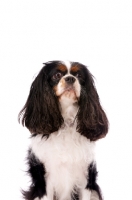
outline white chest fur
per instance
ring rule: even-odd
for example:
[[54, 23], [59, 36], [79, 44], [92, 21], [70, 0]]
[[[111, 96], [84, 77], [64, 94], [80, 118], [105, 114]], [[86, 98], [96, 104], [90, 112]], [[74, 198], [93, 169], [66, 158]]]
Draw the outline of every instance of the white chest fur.
[[37, 136], [33, 138], [32, 137], [31, 148], [33, 152], [36, 156], [44, 165], [47, 173], [46, 176], [47, 182], [51, 183], [50, 184], [50, 191], [53, 190], [60, 196], [66, 196], [71, 194], [72, 190], [76, 187], [80, 188], [85, 188], [87, 183], [87, 179], [86, 181], [88, 171], [88, 167], [91, 162], [94, 161], [94, 150], [95, 144], [94, 142], [90, 142], [88, 139], [76, 132], [76, 124], [70, 126], [67, 124], [63, 127], [57, 132], [52, 133], [50, 137], [48, 139], [42, 138], [42, 135], [37, 135]]

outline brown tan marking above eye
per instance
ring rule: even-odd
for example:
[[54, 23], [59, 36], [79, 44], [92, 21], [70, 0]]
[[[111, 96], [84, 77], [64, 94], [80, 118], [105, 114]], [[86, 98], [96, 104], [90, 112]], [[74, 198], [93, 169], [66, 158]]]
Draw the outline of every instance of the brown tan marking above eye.
[[61, 64], [59, 65], [58, 65], [57, 69], [63, 72], [66, 72], [67, 70], [66, 66]]
[[71, 67], [71, 72], [78, 72], [79, 70], [79, 66], [77, 65], [75, 65]]

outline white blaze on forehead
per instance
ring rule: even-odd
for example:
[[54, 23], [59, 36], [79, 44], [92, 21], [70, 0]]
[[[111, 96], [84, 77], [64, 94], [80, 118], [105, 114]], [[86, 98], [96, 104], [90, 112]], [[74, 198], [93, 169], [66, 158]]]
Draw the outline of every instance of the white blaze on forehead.
[[68, 73], [69, 74], [71, 66], [71, 62], [66, 60], [67, 61], [63, 61], [62, 64], [63, 64], [67, 67]]

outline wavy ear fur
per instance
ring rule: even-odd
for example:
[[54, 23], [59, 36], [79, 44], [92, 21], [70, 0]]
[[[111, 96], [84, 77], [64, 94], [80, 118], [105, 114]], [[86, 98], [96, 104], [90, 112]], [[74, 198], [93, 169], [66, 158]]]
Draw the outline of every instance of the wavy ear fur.
[[85, 85], [82, 86], [80, 99], [79, 102], [79, 111], [77, 116], [77, 120], [78, 124], [77, 127], [77, 131], [92, 141], [95, 141], [101, 138], [105, 137], [108, 131], [108, 120], [106, 115], [101, 106], [99, 99], [94, 83], [93, 77], [92, 75], [84, 65], [85, 75], [86, 75], [85, 80], [86, 80]]
[[23, 125], [24, 127], [24, 125], [29, 129], [31, 133], [38, 134], [40, 133], [45, 134], [49, 134], [59, 129], [63, 122], [63, 119], [60, 112], [59, 108], [58, 101], [55, 96], [53, 91], [47, 80], [48, 79], [45, 67], [43, 67], [36, 78], [33, 82], [31, 86], [29, 95], [25, 105], [19, 114], [19, 122], [21, 121]]

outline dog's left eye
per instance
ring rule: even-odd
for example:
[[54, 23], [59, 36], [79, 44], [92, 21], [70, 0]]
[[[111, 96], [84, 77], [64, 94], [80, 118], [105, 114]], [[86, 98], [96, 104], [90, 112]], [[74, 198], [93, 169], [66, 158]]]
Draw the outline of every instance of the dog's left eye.
[[59, 73], [54, 74], [52, 77], [53, 80], [57, 80], [61, 79], [62, 75], [63, 77], [62, 73], [58, 72]]
[[80, 73], [77, 73], [76, 76], [77, 78], [81, 78], [82, 77]]

